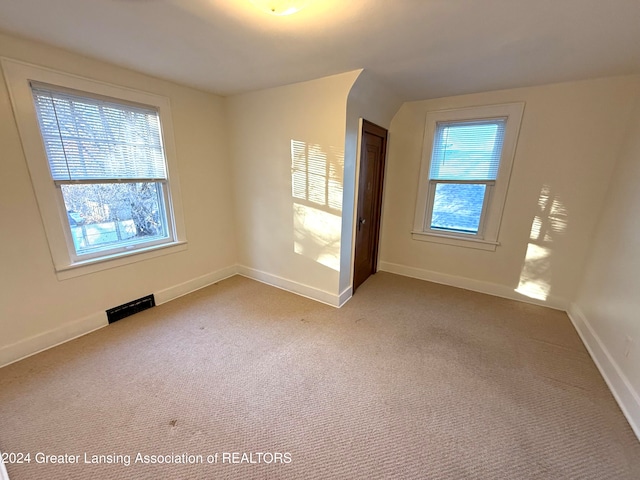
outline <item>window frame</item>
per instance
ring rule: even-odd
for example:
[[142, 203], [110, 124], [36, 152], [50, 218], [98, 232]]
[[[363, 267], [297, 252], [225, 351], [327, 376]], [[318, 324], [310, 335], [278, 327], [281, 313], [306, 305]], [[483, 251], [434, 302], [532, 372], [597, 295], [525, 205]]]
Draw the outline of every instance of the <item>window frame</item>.
[[[2, 57], [0, 61], [6, 80], [28, 168], [50, 250], [56, 275], [61, 280], [184, 250], [187, 244], [174, 139], [170, 102], [167, 97], [102, 82]], [[107, 97], [123, 103], [141, 104], [155, 108], [159, 117], [168, 178], [162, 186], [168, 225], [169, 240], [159, 244], [152, 242], [139, 248], [106, 251], [102, 254], [76, 256], [67, 213], [60, 187], [52, 178], [38, 120], [31, 88], [31, 82], [50, 85], [65, 90], [72, 90], [79, 94], [86, 93], [87, 97]]]
[[96, 248], [84, 254], [78, 254], [76, 249], [70, 224], [67, 217], [64, 231], [70, 258], [73, 264], [84, 264], [93, 260], [99, 260], [127, 253], [135, 254], [136, 251], [160, 247], [166, 244], [170, 244], [175, 243], [175, 228], [171, 217], [168, 180], [162, 180], [136, 181], [124, 180], [117, 182], [107, 182], [96, 180], [86, 180], [82, 181], [55, 181], [58, 205], [59, 209], [63, 210], [67, 212], [63, 194], [60, 187], [64, 185], [81, 185], [142, 183], [152, 183], [157, 185], [161, 192], [158, 196], [160, 203], [166, 214], [166, 224], [167, 236], [150, 240], [143, 240], [123, 241], [118, 244], [103, 248]]
[[[499, 244], [498, 240], [500, 227], [524, 109], [524, 102], [513, 103], [432, 111], [427, 113], [423, 143], [423, 147], [412, 237], [416, 240], [494, 251]], [[500, 163], [496, 180], [430, 180], [430, 171], [437, 124], [444, 122], [464, 122], [488, 120], [498, 118], [506, 118], [506, 124]], [[487, 185], [477, 234], [430, 228], [437, 185], [445, 183], [462, 184], [483, 184]]]
[[[429, 184], [427, 209], [425, 213], [425, 232], [433, 234], [460, 234], [462, 238], [470, 238], [483, 239], [484, 230], [484, 226], [486, 222], [486, 211], [492, 197], [493, 189], [495, 186], [495, 180], [441, 180], [429, 179]], [[453, 230], [440, 229], [431, 227], [431, 222], [427, 219], [432, 219], [435, 200], [436, 189], [439, 184], [452, 184], [459, 185], [463, 184], [476, 185], [485, 185], [485, 191], [477, 233], [463, 232], [457, 232]]]

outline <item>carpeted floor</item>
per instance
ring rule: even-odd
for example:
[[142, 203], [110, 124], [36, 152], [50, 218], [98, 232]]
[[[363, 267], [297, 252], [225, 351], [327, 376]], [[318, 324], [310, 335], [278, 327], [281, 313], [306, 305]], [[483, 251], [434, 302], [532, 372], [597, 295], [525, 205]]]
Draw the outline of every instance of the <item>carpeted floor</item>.
[[[548, 309], [379, 272], [367, 281], [347, 305], [340, 310], [237, 276], [180, 299], [120, 321], [108, 327], [0, 370], [0, 451], [31, 453], [31, 464], [8, 464], [10, 480], [37, 479], [452, 479], [640, 479], [640, 446], [564, 313]], [[80, 464], [69, 463], [70, 459], [43, 455], [72, 455]], [[154, 455], [172, 463], [149, 463]], [[197, 463], [184, 464], [186, 452]]]

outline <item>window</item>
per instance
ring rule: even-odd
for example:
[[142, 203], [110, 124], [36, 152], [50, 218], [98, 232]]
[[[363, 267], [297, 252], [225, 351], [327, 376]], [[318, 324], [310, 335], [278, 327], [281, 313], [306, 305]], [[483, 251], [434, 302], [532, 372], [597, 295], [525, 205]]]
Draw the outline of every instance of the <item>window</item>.
[[185, 241], [171, 131], [171, 122], [168, 99], [154, 95], [105, 84], [9, 60], [3, 59], [2, 63], [8, 82], [26, 157], [56, 270], [61, 279], [183, 249]]
[[130, 105], [68, 92], [49, 86], [32, 82], [31, 87], [44, 145], [52, 178], [62, 197], [62, 202], [67, 213], [65, 229], [70, 239], [69, 248], [74, 261], [173, 241], [173, 234], [166, 206], [167, 178], [164, 153], [161, 140], [159, 116], [154, 108]]
[[432, 112], [427, 115], [425, 138], [413, 235], [414, 239], [489, 250], [496, 250], [498, 235], [524, 103], [511, 104]]

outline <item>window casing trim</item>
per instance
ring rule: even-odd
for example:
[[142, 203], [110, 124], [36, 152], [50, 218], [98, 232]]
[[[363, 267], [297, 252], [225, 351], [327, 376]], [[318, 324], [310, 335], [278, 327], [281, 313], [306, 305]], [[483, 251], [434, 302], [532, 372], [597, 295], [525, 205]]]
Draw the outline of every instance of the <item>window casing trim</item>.
[[67, 267], [59, 269], [56, 273], [58, 279], [63, 280], [129, 264], [133, 261], [141, 261], [150, 259], [187, 250], [189, 244], [185, 241], [179, 241], [171, 243], [167, 243], [155, 246], [139, 249], [133, 252], [134, 257], [132, 258], [132, 252], [128, 252], [108, 255], [90, 260], [81, 261]]
[[[514, 103], [434, 111], [427, 113], [426, 120], [418, 188], [412, 238], [418, 240], [488, 250], [494, 250], [499, 243], [498, 238], [520, 127], [525, 105], [523, 101]], [[459, 233], [431, 228], [430, 223], [435, 193], [435, 184], [449, 182], [441, 180], [430, 180], [429, 176], [436, 130], [438, 122], [461, 122], [489, 120], [488, 119], [507, 118], [502, 152], [496, 181], [476, 180], [469, 181], [457, 180], [448, 183], [468, 183], [489, 185], [486, 192], [479, 226], [477, 234]]]
[[[184, 250], [187, 240], [182, 205], [170, 103], [167, 97], [110, 84], [3, 57], [0, 61], [6, 80], [23, 148], [56, 273], [60, 280], [88, 273], [87, 264], [96, 263], [90, 271], [98, 271], [122, 264], [132, 263], [149, 257], [149, 249], [162, 248], [164, 254], [176, 249], [166, 248], [176, 246], [180, 250]], [[168, 220], [172, 224], [173, 238], [169, 242], [124, 252], [113, 252], [90, 259], [83, 255], [79, 260], [69, 249], [70, 233], [67, 228], [68, 222], [60, 188], [52, 179], [31, 91], [31, 81], [98, 96], [121, 100], [125, 103], [152, 106], [157, 109], [162, 127], [162, 140], [165, 152], [167, 172], [167, 185], [165, 197]], [[111, 262], [116, 256], [119, 262]], [[77, 274], [69, 274], [77, 268]]]

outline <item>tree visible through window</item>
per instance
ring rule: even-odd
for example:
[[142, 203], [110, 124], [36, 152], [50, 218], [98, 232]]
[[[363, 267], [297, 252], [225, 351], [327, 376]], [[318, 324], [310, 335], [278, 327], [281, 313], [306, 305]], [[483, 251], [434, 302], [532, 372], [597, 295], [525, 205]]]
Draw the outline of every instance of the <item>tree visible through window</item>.
[[77, 254], [83, 254], [127, 241], [156, 239], [166, 237], [166, 221], [160, 206], [162, 202], [161, 192], [155, 183], [88, 184], [79, 184], [61, 185], [62, 193]]
[[41, 132], [53, 181], [60, 190], [67, 214], [68, 230], [76, 257], [89, 257], [171, 241], [172, 234], [166, 188], [167, 176], [158, 112], [152, 107], [116, 102], [110, 99], [98, 98], [34, 83], [32, 89]]

